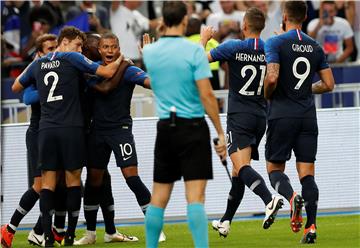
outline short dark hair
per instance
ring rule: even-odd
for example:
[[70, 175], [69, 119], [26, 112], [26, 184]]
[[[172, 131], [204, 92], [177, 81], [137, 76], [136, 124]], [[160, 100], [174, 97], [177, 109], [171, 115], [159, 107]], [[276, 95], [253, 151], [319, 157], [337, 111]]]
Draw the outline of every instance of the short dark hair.
[[252, 7], [246, 10], [245, 17], [246, 19], [251, 32], [255, 33], [259, 33], [264, 29], [265, 25], [265, 16], [263, 12], [259, 9], [255, 7]]
[[169, 27], [176, 26], [180, 24], [183, 19], [187, 14], [187, 9], [186, 4], [182, 1], [167, 1], [163, 3], [162, 12], [163, 16], [163, 20], [166, 26]]
[[324, 4], [334, 4], [335, 5], [336, 4], [335, 1], [323, 1], [321, 2], [322, 6]]
[[35, 47], [37, 51], [43, 52], [43, 43], [47, 41], [55, 41], [57, 40], [57, 36], [53, 34], [49, 34], [48, 33], [44, 34], [38, 37], [35, 42]]
[[284, 10], [287, 15], [289, 21], [296, 24], [300, 24], [305, 20], [307, 13], [307, 5], [305, 1], [293, 1], [289, 0], [291, 1], [286, 1], [284, 5]]
[[60, 32], [58, 39], [58, 43], [60, 46], [60, 44], [65, 37], [71, 41], [77, 38], [78, 37], [82, 39], [85, 44], [86, 38], [86, 34], [77, 28], [73, 26], [65, 26]]
[[201, 28], [202, 23], [200, 22], [202, 21], [197, 18], [193, 18], [193, 17], [189, 19], [186, 31], [186, 36], [190, 36], [196, 34], [200, 34]]
[[117, 36], [113, 33], [109, 32], [105, 32], [107, 33], [102, 34], [100, 40], [100, 41], [104, 39], [114, 39], [116, 40], [118, 45], [119, 45], [119, 40]]

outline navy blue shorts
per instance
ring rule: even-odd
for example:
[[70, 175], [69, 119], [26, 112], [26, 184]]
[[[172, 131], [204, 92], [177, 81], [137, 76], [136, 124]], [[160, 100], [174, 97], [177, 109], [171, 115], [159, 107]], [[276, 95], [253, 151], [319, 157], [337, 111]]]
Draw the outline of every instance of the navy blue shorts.
[[204, 180], [213, 178], [211, 148], [209, 128], [204, 118], [190, 119], [177, 118], [176, 123], [176, 127], [170, 127], [170, 120], [160, 120], [157, 125], [157, 135], [155, 144], [154, 165], [154, 182], [163, 183], [172, 183], [184, 177], [184, 181], [193, 180]]
[[127, 129], [123, 129], [115, 134], [108, 135], [100, 134], [95, 131], [93, 131], [89, 134], [87, 147], [88, 157], [88, 167], [98, 169], [106, 169], [108, 165], [111, 155], [111, 153], [113, 150], [116, 161], [118, 167], [124, 168], [130, 166], [137, 166], [138, 164], [134, 138], [132, 132], [131, 128]]
[[38, 132], [39, 146], [39, 161], [41, 170], [48, 170], [52, 171], [59, 170], [66, 170], [71, 171], [79, 169], [83, 167], [85, 162], [85, 149], [84, 132], [83, 128], [79, 127], [67, 127], [65, 128], [51, 128], [43, 129]]
[[266, 119], [267, 118], [247, 113], [235, 113], [227, 115], [227, 144], [229, 157], [233, 153], [240, 149], [240, 150], [245, 148], [251, 146], [252, 149], [251, 154], [251, 158], [255, 160], [259, 160], [259, 156], [258, 147], [265, 132], [266, 128]]
[[39, 160], [38, 139], [38, 131], [36, 130], [31, 130], [29, 127], [26, 132], [26, 144], [27, 150], [28, 166], [29, 176], [32, 178], [41, 176], [41, 170], [39, 166]]
[[268, 120], [267, 139], [265, 149], [265, 156], [267, 161], [278, 163], [282, 163], [290, 159], [292, 150], [293, 150], [296, 157], [296, 161], [299, 162], [313, 163], [316, 159], [318, 131], [317, 120], [315, 119], [287, 118]]

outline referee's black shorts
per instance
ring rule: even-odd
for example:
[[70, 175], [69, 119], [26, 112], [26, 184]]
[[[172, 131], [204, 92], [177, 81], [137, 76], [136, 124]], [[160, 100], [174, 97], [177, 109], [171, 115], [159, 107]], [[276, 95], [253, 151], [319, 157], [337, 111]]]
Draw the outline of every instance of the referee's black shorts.
[[211, 147], [209, 128], [204, 118], [188, 119], [180, 118], [176, 118], [176, 127], [172, 127], [169, 120], [160, 120], [157, 125], [157, 134], [155, 146], [154, 167], [154, 182], [163, 183], [172, 183], [184, 177], [184, 181], [192, 180], [213, 179]]

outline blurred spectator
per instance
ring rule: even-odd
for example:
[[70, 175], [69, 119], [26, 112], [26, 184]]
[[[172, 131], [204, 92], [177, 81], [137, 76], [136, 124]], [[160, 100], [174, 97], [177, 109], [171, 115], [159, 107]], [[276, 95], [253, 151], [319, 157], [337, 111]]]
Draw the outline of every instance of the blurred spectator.
[[[338, 16], [343, 18], [347, 20], [351, 26], [354, 32], [355, 26], [355, 2], [353, 1], [336, 1], [337, 15]], [[350, 56], [350, 61], [355, 61], [357, 56], [358, 51], [358, 47], [355, 41], [354, 36], [353, 39], [354, 47], [353, 51]]]
[[280, 26], [282, 22], [281, 2], [277, 1], [252, 1], [252, 5], [253, 7], [257, 7], [259, 9], [264, 13], [266, 18], [265, 23], [265, 27], [262, 31], [260, 37], [265, 41], [269, 38], [275, 35], [275, 32], [280, 30]]
[[221, 10], [223, 11], [219, 12], [210, 14], [207, 19], [207, 25], [213, 27], [216, 32], [213, 37], [220, 42], [221, 42], [227, 39], [236, 38], [241, 38], [241, 23], [243, 19], [245, 12], [236, 10], [234, 1], [229, 1], [221, 0], [220, 2]]
[[[333, 62], [340, 63], [346, 61], [350, 56], [353, 51], [353, 37], [354, 35], [351, 27], [349, 23], [346, 19], [336, 16], [337, 12], [336, 5], [334, 1], [325, 1], [321, 3], [320, 12], [319, 11], [320, 18], [313, 19], [308, 25], [308, 34], [312, 37], [316, 39], [322, 46], [327, 57], [329, 62]], [[343, 49], [343, 45], [345, 45], [345, 49]]]
[[[187, 39], [195, 43], [199, 44], [200, 42], [200, 35], [201, 27], [202, 23], [201, 23], [200, 19], [194, 18], [190, 18], [188, 22], [187, 30], [186, 33]], [[219, 72], [219, 63], [218, 61], [216, 62], [210, 63], [210, 68], [212, 72], [213, 77], [209, 79], [211, 80], [212, 87], [215, 90], [219, 90], [220, 88], [219, 75], [218, 70]], [[214, 39], [210, 39], [206, 46], [206, 51], [210, 51], [211, 49], [215, 48], [220, 44]]]
[[92, 31], [98, 33], [103, 33], [109, 30], [110, 28], [110, 20], [107, 9], [103, 6], [99, 4], [95, 4], [94, 1], [82, 1], [79, 5], [73, 6], [68, 9], [66, 16], [66, 21], [69, 21], [75, 18], [84, 12], [88, 13], [89, 21], [89, 25], [90, 31]]
[[56, 25], [56, 19], [53, 13], [47, 6], [41, 5], [41, 6], [37, 5], [30, 9], [28, 22], [30, 23], [31, 27], [31, 32], [29, 36], [23, 41], [23, 46], [21, 50], [21, 55], [24, 60], [31, 61], [34, 53], [36, 49], [35, 46], [35, 42], [38, 37], [46, 33], [49, 33], [51, 29]]
[[144, 16], [137, 10], [141, 5], [143, 1], [123, 1], [121, 4], [120, 1], [113, 1], [111, 10], [110, 21], [112, 28], [113, 33], [117, 36], [119, 40], [122, 53], [128, 58], [130, 58], [137, 66], [141, 66], [140, 53], [138, 49], [138, 45], [143, 33], [151, 28], [154, 29], [158, 26], [158, 20], [150, 20]]
[[61, 1], [58, 1], [52, 0], [50, 1], [45, 1], [43, 2], [43, 6], [47, 7], [52, 13], [55, 19], [54, 22], [54, 26], [60, 26], [64, 24], [64, 19], [61, 8]]
[[354, 30], [355, 42], [358, 49], [358, 51], [357, 60], [360, 61], [360, 51], [359, 53], [360, 47], [360, 13], [360, 1], [356, 1], [355, 4], [355, 13], [357, 13], [357, 15], [355, 15], [354, 26]]

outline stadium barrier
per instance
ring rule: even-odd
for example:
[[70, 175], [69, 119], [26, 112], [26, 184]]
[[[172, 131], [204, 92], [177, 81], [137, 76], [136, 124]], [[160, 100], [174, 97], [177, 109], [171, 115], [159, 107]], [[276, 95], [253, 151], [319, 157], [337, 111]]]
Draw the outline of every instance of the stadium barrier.
[[[314, 95], [314, 100], [317, 108], [334, 107], [332, 106], [343, 107], [360, 107], [360, 82], [358, 83], [352, 83], [342, 84], [336, 85], [334, 90], [332, 93], [321, 95]], [[142, 94], [134, 94], [132, 98], [133, 115], [134, 117], [155, 116], [155, 111], [154, 96], [150, 95]], [[18, 99], [11, 99], [7, 100], [3, 100], [2, 105], [3, 113], [8, 114], [7, 123], [18, 123], [18, 113], [24, 109], [26, 110], [26, 117], [25, 122], [29, 122], [30, 118], [30, 106], [27, 106], [19, 101]], [[226, 113], [228, 104], [228, 90], [215, 90], [214, 93], [216, 97], [224, 102], [223, 107], [223, 112]], [[150, 112], [148, 111], [146, 115], [144, 111], [146, 105], [150, 105]], [[346, 98], [346, 101], [343, 99]]]
[[[329, 109], [322, 109], [318, 111], [319, 139], [316, 166], [316, 178], [320, 192], [319, 211], [342, 209], [360, 209], [360, 154], [359, 150], [360, 144], [360, 107], [355, 108]], [[21, 195], [28, 189], [25, 135], [28, 124], [7, 124], [2, 126], [2, 171], [0, 176], [1, 182], [1, 225], [9, 221], [12, 213], [16, 208]], [[139, 173], [145, 184], [150, 190], [152, 186], [153, 152], [156, 133], [156, 126], [157, 118], [134, 118], [133, 131], [136, 143], [139, 166]], [[112, 177], [112, 185], [115, 202], [115, 214], [117, 221], [123, 221], [143, 219], [143, 215], [137, 203], [135, 196], [129, 189], [119, 170], [116, 166], [114, 157], [112, 156], [108, 168]], [[213, 151], [213, 162], [214, 180], [209, 181], [206, 194], [206, 210], [209, 215], [219, 215], [224, 212], [229, 190], [231, 185], [224, 169], [215, 153]], [[183, 218], [186, 214], [186, 207], [183, 182], [178, 182], [175, 186], [166, 213], [166, 218]], [[260, 198], [247, 189], [243, 201], [237, 213], [246, 214], [264, 212], [264, 207]], [[265, 168], [264, 149], [265, 137], [259, 146], [260, 160], [252, 163], [254, 167], [264, 178], [271, 191], [275, 193], [271, 188]], [[294, 156], [289, 160], [286, 171], [293, 185], [295, 191], [301, 192], [301, 187], [297, 175]], [[21, 224], [35, 223], [39, 213], [38, 204], [33, 209], [24, 219]], [[221, 114], [221, 120], [224, 128], [226, 128], [226, 114]], [[209, 122], [212, 137], [216, 136], [212, 126]], [[80, 223], [84, 221], [83, 210], [81, 210]], [[289, 211], [289, 204], [285, 202], [284, 210]], [[85, 168], [82, 177], [85, 181], [86, 172]], [[98, 213], [98, 220], [102, 221], [102, 215]]]

